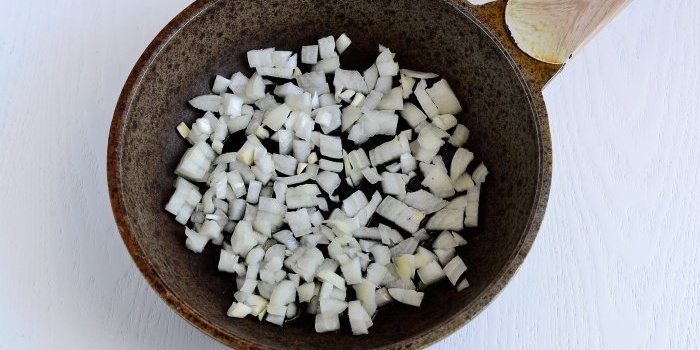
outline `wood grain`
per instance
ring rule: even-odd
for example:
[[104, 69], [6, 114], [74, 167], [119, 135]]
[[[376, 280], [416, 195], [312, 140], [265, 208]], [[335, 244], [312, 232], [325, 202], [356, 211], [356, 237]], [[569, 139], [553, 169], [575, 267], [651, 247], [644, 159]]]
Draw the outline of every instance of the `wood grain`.
[[[700, 3], [694, 0], [664, 1], [636, 0], [580, 53], [545, 90], [554, 141], [555, 161], [550, 205], [538, 240], [519, 274], [489, 308], [464, 328], [430, 349], [700, 349], [700, 256], [697, 252], [700, 245], [700, 155], [700, 67]], [[127, 75], [142, 50], [166, 22], [187, 5], [187, 1], [36, 1], [11, 1], [0, 13], [0, 179], [0, 215], [3, 237], [0, 247], [0, 349], [222, 349], [221, 345], [188, 325], [166, 306], [145, 283], [125, 250], [113, 223], [106, 191], [105, 159], [108, 128], [115, 101]]]
[[586, 44], [622, 10], [633, 0], [510, 0], [507, 4], [505, 14], [507, 26], [518, 47], [534, 58], [550, 63], [559, 64], [565, 63], [571, 56], [576, 54]]

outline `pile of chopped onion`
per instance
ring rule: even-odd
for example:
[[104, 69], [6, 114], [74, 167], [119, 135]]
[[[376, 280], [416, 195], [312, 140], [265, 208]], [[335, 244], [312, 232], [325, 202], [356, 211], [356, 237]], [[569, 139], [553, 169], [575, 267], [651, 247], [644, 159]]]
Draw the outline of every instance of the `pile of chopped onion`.
[[216, 76], [210, 94], [195, 97], [188, 103], [205, 114], [190, 126], [182, 123], [176, 129], [191, 145], [175, 169], [175, 191], [165, 208], [185, 227], [186, 247], [199, 254], [210, 243], [220, 247], [219, 271], [234, 275], [237, 291], [227, 316], [241, 318], [249, 315], [279, 325], [303, 312], [315, 315], [316, 332], [338, 331], [341, 317], [347, 317], [353, 334], [367, 334], [377, 309], [394, 301], [418, 307], [422, 303], [424, 287], [446, 279], [459, 290], [470, 286], [465, 277], [466, 265], [455, 250], [468, 242], [458, 232], [477, 225], [480, 190], [488, 172], [483, 163], [473, 166], [474, 154], [464, 147], [470, 131], [454, 117], [463, 110], [448, 82], [437, 75], [400, 68], [389, 48], [381, 46], [375, 62], [363, 72], [342, 69], [339, 55], [352, 43], [345, 34], [318, 39], [317, 44], [302, 47], [300, 54], [271, 48], [247, 52], [248, 64], [256, 70], [250, 77], [239, 72], [230, 77]]

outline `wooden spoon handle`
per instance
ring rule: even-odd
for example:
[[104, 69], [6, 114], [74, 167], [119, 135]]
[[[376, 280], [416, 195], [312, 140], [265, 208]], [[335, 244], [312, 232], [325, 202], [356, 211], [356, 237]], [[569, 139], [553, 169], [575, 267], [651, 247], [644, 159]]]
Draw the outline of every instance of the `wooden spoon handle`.
[[505, 15], [505, 22], [512, 36], [518, 47], [532, 57], [545, 62], [557, 64], [563, 64], [573, 55], [577, 53], [586, 43], [633, 0], [509, 0], [506, 6]]

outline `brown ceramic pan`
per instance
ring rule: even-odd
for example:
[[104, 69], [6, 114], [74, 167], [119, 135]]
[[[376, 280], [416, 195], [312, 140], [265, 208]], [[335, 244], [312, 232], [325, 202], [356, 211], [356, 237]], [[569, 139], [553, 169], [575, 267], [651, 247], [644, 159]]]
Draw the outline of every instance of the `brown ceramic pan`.
[[[477, 7], [460, 0], [330, 1], [295, 0], [235, 1], [197, 1], [177, 16], [156, 37], [137, 62], [122, 91], [112, 120], [108, 150], [108, 182], [114, 215], [126, 247], [150, 285], [179, 314], [196, 327], [225, 344], [238, 349], [399, 349], [424, 347], [450, 334], [478, 314], [505, 287], [529, 251], [544, 215], [550, 184], [552, 159], [548, 121], [541, 89], [562, 67], [562, 63], [629, 1], [527, 0], [498, 1]], [[274, 47], [295, 50], [325, 35], [338, 35], [344, 32], [354, 41], [351, 47], [358, 58], [376, 56], [378, 42], [391, 48], [402, 67], [438, 73], [449, 81], [466, 110], [457, 117], [473, 132], [466, 146], [484, 159], [491, 171], [482, 193], [479, 228], [463, 232], [470, 244], [457, 251], [469, 267], [466, 275], [472, 286], [459, 293], [446, 281], [428, 288], [421, 309], [394, 304], [380, 311], [368, 336], [352, 336], [347, 330], [329, 334], [315, 334], [312, 319], [303, 318], [280, 327], [252, 319], [232, 319], [225, 316], [235, 289], [231, 276], [217, 272], [218, 251], [211, 247], [198, 256], [185, 249], [183, 230], [163, 208], [172, 191], [173, 170], [187, 146], [174, 129], [182, 121], [189, 123], [201, 115], [184, 101], [208, 92], [215, 74], [225, 75], [240, 71], [250, 74], [244, 52], [255, 48]], [[346, 62], [359, 69], [363, 62]]]

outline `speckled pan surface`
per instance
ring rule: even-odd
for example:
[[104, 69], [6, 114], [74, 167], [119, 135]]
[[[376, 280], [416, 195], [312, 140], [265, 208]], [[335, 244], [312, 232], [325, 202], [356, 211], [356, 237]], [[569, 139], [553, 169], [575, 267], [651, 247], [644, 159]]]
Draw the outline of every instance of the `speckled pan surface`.
[[[540, 88], [559, 68], [535, 63], [505, 41], [507, 33], [500, 26], [503, 2], [479, 9], [441, 1], [270, 1], [207, 1], [194, 3], [174, 19], [152, 42], [131, 73], [118, 102], [111, 127], [108, 152], [108, 180], [113, 211], [125, 244], [144, 276], [165, 301], [193, 325], [226, 344], [238, 349], [398, 349], [423, 347], [448, 335], [480, 312], [505, 285], [522, 262], [538, 230], [546, 204], [551, 173], [550, 136]], [[217, 273], [218, 250], [211, 246], [198, 256], [186, 250], [182, 228], [162, 209], [172, 191], [173, 169], [188, 144], [173, 129], [181, 121], [190, 122], [201, 115], [186, 104], [187, 99], [207, 92], [215, 74], [229, 75], [237, 71], [251, 72], [245, 65], [245, 51], [255, 48], [270, 47], [297, 49], [325, 35], [338, 35], [344, 32], [354, 41], [349, 55], [366, 59], [376, 54], [377, 42], [391, 47], [403, 67], [436, 72], [447, 78], [466, 109], [459, 119], [473, 131], [467, 147], [483, 157], [491, 172], [482, 194], [480, 228], [464, 232], [469, 244], [458, 252], [470, 268], [466, 274], [472, 286], [459, 294], [446, 280], [428, 289], [421, 308], [393, 305], [379, 311], [369, 335], [357, 337], [345, 331], [329, 334], [315, 334], [312, 319], [303, 318], [281, 327], [251, 319], [231, 319], [224, 315], [233, 298], [235, 284], [229, 275]], [[361, 68], [356, 61], [343, 60], [345, 66]], [[488, 35], [483, 25], [488, 26], [493, 33]]]

